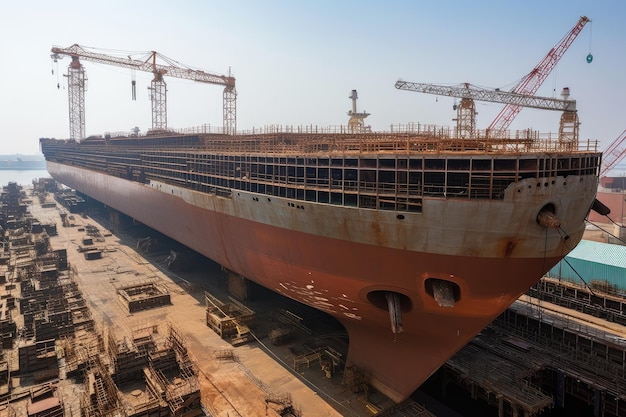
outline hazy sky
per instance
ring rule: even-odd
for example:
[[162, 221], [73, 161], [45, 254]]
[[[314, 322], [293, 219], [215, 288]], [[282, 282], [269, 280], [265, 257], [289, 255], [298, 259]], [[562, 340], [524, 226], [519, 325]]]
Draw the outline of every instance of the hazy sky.
[[[0, 113], [2, 124], [2, 153], [37, 153], [39, 137], [69, 138], [67, 89], [65, 75], [70, 60], [66, 57], [54, 65], [50, 57], [50, 47], [80, 45], [119, 51], [154, 51], [192, 67], [225, 75], [231, 69], [237, 80], [238, 130], [273, 124], [322, 126], [347, 124], [351, 89], [358, 89], [359, 109], [372, 113], [366, 122], [376, 130], [387, 130], [391, 124], [414, 122], [452, 126], [454, 99], [396, 90], [393, 85], [398, 78], [417, 82], [452, 84], [466, 82], [490, 88], [512, 89], [584, 15], [592, 18], [537, 94], [554, 97], [567, 85], [578, 105], [582, 139], [599, 139], [603, 150], [626, 128], [623, 105], [626, 94], [626, 6], [625, 0], [423, 1], [342, 1], [338, 0], [212, 1], [111, 0], [107, 1], [4, 1], [0, 9], [0, 42], [2, 46]], [[137, 72], [137, 101], [131, 101], [131, 70], [83, 61], [89, 82], [86, 94], [86, 134], [129, 130], [136, 125], [144, 132], [152, 125], [148, 88], [152, 74]], [[166, 77], [168, 88], [168, 127], [181, 128], [205, 124], [222, 126], [222, 87]], [[523, 109], [510, 128], [531, 128], [546, 132], [557, 132], [560, 113]], [[486, 128], [502, 107], [494, 103], [477, 103], [479, 128]], [[584, 60], [590, 51], [595, 56], [591, 65]]]

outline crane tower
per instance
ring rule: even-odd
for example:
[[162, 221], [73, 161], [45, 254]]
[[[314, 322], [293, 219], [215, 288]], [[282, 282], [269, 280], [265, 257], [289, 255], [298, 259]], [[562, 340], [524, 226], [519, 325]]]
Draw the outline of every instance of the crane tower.
[[77, 57], [72, 57], [71, 63], [69, 64], [67, 77], [68, 81], [69, 120], [70, 128], [70, 138], [75, 139], [81, 139], [85, 137], [85, 99], [86, 77], [84, 68]]
[[[235, 78], [230, 75], [218, 75], [199, 70], [190, 69], [173, 60], [153, 51], [149, 53], [142, 59], [134, 59], [127, 55], [123, 57], [103, 53], [93, 48], [88, 48], [75, 44], [67, 48], [53, 47], [51, 57], [56, 61], [64, 56], [69, 56], [72, 60], [68, 69], [68, 82], [70, 133], [70, 138], [77, 140], [85, 138], [85, 72], [80, 60], [83, 60], [137, 70], [150, 72], [154, 75], [149, 88], [152, 106], [152, 130], [165, 130], [167, 126], [167, 89], [164, 76], [168, 76], [224, 86], [223, 97], [223, 109], [224, 131], [227, 135], [236, 133], [236, 99]], [[157, 58], [165, 62], [165, 64], [157, 63]]]

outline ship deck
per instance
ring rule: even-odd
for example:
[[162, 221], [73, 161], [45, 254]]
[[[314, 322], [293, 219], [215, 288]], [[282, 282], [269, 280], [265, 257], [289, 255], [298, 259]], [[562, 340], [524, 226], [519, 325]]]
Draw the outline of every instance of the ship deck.
[[[397, 153], [407, 154], [434, 153], [492, 153], [497, 154], [598, 152], [599, 145], [597, 140], [571, 142], [558, 140], [558, 134], [543, 133], [530, 129], [510, 131], [495, 137], [487, 130], [475, 130], [471, 137], [461, 137], [451, 127], [428, 124], [410, 123], [403, 125], [392, 125], [389, 131], [371, 132], [354, 132], [343, 126], [295, 126], [272, 125], [239, 132], [234, 135], [226, 135], [219, 130], [206, 125], [197, 127], [163, 131], [153, 131], [146, 135], [129, 136], [123, 133], [90, 136], [79, 143], [92, 148], [117, 146], [130, 148], [158, 146], [163, 148], [203, 150], [219, 153], [240, 155], [265, 154], [311, 156], [330, 153], [351, 155]], [[56, 142], [74, 144], [72, 140]], [[50, 139], [42, 139], [43, 144]]]
[[159, 135], [128, 137], [90, 137], [79, 143], [41, 139], [42, 147], [47, 161], [91, 170], [140, 183], [161, 182], [201, 192], [227, 197], [238, 190], [305, 201], [359, 208], [421, 212], [424, 198], [444, 198], [501, 200], [508, 185], [525, 178], [543, 178], [574, 175], [595, 175], [600, 159], [595, 140], [580, 144], [560, 141], [549, 135], [542, 135], [533, 131], [518, 131], [506, 137], [493, 138], [479, 130], [473, 138], [457, 138], [449, 128], [426, 125], [411, 125], [380, 133], [346, 133], [309, 127], [300, 129], [273, 127], [231, 136], [194, 129]]

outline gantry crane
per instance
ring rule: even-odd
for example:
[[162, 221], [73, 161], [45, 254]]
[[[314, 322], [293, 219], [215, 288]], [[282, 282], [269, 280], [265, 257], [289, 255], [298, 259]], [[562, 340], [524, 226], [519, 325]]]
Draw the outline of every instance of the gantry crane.
[[[531, 72], [524, 76], [520, 82], [511, 91], [511, 93], [531, 95], [534, 95], [557, 64], [561, 58], [585, 26], [591, 20], [583, 15], [576, 24], [548, 53]], [[501, 136], [513, 120], [521, 110], [521, 106], [514, 103], [505, 105], [487, 129], [491, 136]], [[587, 57], [587, 62], [591, 62], [591, 53]]]
[[[163, 77], [168, 76], [224, 86], [223, 97], [223, 110], [224, 132], [228, 134], [236, 134], [236, 99], [235, 78], [229, 75], [218, 75], [199, 70], [190, 69], [152, 50], [144, 59], [133, 59], [128, 55], [124, 57], [109, 55], [92, 48], [88, 48], [75, 44], [67, 48], [53, 47], [51, 57], [56, 61], [64, 56], [69, 56], [72, 60], [68, 68], [68, 86], [69, 104], [70, 138], [78, 140], [85, 138], [85, 100], [84, 96], [85, 88], [85, 71], [80, 61], [83, 60], [142, 71], [151, 72], [154, 76], [150, 85], [152, 108], [152, 130], [165, 130], [167, 126], [167, 109], [166, 84]], [[158, 58], [168, 64], [161, 64], [157, 62]]]
[[612, 169], [626, 156], [626, 130], [624, 130], [609, 146], [603, 153], [603, 159], [600, 172], [600, 177], [604, 177]]
[[496, 89], [486, 89], [474, 86], [468, 83], [452, 86], [410, 82], [399, 80], [395, 84], [396, 89], [446, 96], [461, 98], [461, 103], [455, 106], [457, 111], [457, 137], [462, 138], [470, 138], [475, 137], [475, 118], [476, 114], [474, 100], [493, 102], [522, 107], [562, 111], [561, 122], [559, 133], [559, 140], [570, 143], [578, 142], [578, 121], [575, 100], [569, 100], [569, 88], [564, 88], [563, 93], [563, 99], [548, 98], [503, 91]]

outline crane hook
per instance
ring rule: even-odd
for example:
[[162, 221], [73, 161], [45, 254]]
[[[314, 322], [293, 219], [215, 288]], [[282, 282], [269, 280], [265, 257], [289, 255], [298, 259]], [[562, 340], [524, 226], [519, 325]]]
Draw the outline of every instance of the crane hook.
[[593, 56], [591, 52], [592, 46], [592, 22], [590, 21], [589, 40], [589, 52], [587, 56], [586, 57], [586, 61], [589, 65], [593, 60]]

